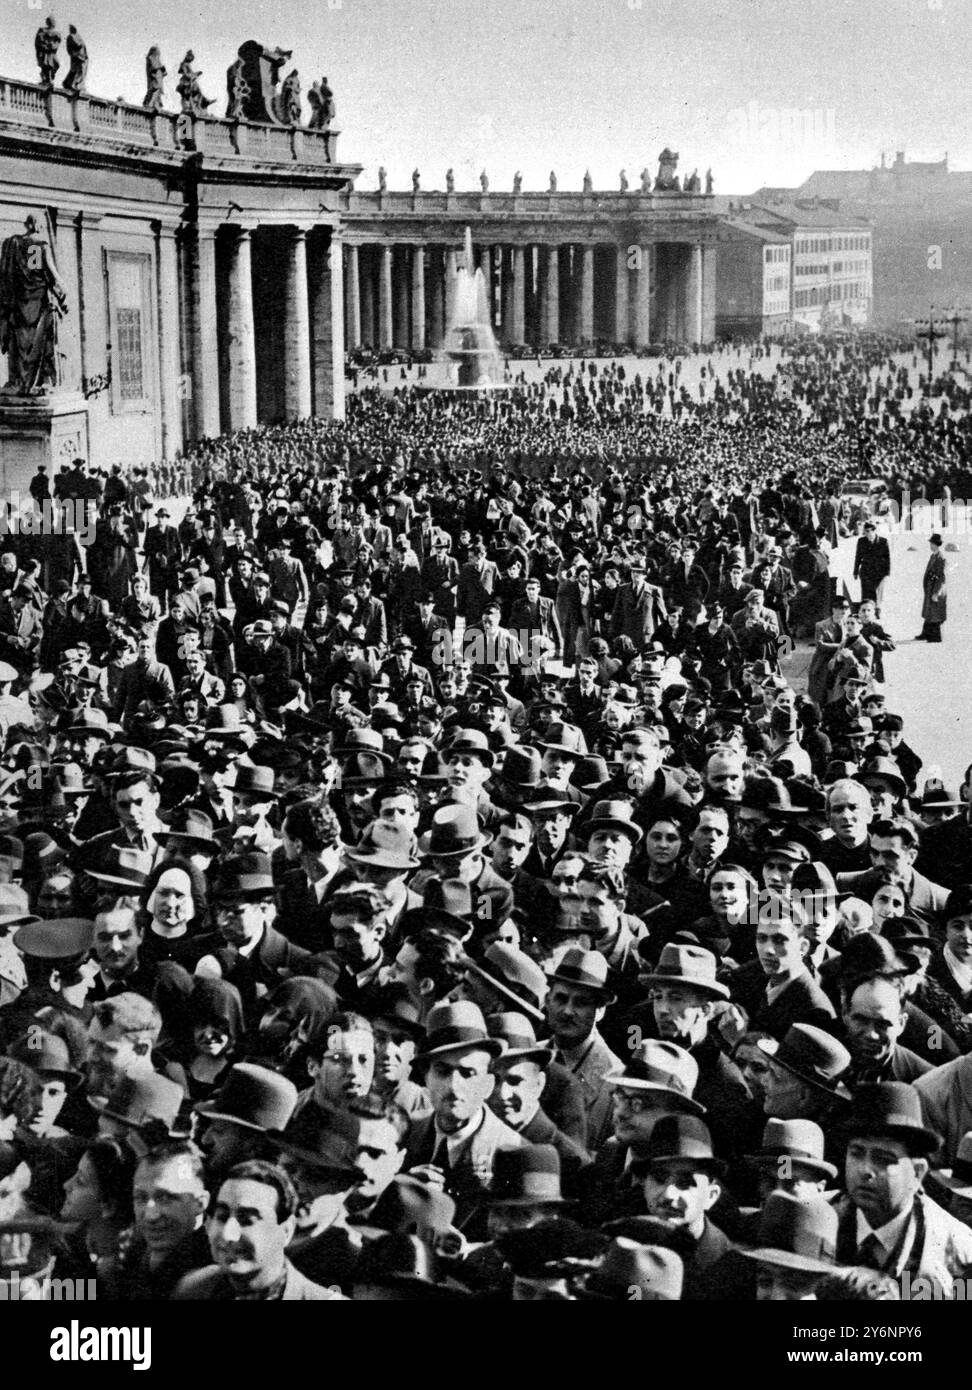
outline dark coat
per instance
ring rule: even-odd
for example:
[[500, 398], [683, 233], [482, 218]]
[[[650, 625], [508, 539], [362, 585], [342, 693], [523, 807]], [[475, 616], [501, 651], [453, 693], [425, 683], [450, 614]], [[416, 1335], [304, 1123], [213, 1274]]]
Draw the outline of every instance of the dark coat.
[[939, 552], [933, 552], [929, 557], [923, 577], [923, 597], [922, 618], [926, 623], [939, 624], [947, 619], [947, 599], [946, 564], [943, 555]]

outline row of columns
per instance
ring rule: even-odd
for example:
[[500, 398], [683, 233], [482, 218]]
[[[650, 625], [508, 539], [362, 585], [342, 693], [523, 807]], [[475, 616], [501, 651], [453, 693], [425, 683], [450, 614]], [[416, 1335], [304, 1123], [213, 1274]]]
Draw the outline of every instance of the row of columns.
[[[716, 249], [695, 243], [597, 247], [593, 244], [484, 245], [474, 253], [487, 281], [494, 328], [507, 345], [567, 342], [581, 346], [602, 337], [639, 348], [664, 337], [700, 342], [714, 339]], [[379, 349], [438, 347], [452, 318], [458, 255], [456, 248], [416, 243], [349, 244], [345, 269], [345, 327], [348, 346], [352, 349], [368, 344]], [[665, 252], [665, 275], [673, 281], [661, 305], [655, 293], [659, 248]], [[614, 253], [613, 285], [610, 265], [603, 252]], [[602, 250], [599, 276], [595, 251]]]
[[[217, 228], [200, 228], [188, 247], [189, 342], [195, 434], [198, 438], [258, 425], [257, 349], [254, 304], [253, 228], [238, 226], [226, 228], [224, 328], [227, 378], [220, 410], [219, 352], [220, 317], [217, 290]], [[284, 419], [296, 420], [315, 415], [344, 418], [344, 303], [342, 243], [332, 234], [312, 243], [316, 263], [309, 269], [308, 229], [301, 227], [284, 228], [281, 318], [282, 322], [282, 405]]]

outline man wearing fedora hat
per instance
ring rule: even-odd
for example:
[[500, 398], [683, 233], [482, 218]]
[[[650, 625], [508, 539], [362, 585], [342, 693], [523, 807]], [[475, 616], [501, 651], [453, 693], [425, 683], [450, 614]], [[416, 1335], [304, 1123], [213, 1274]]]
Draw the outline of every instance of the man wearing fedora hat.
[[483, 853], [490, 843], [489, 836], [483, 833], [476, 812], [470, 805], [448, 803], [434, 810], [429, 831], [419, 839], [419, 853], [430, 861], [431, 869], [417, 875], [410, 886], [416, 893], [421, 892], [426, 906], [435, 906], [442, 883], [455, 880], [466, 886], [471, 899], [470, 916], [473, 922], [490, 923], [494, 928], [505, 921], [513, 906], [513, 894], [510, 886], [492, 867]]
[[503, 1050], [503, 1042], [489, 1035], [480, 1009], [469, 1000], [436, 1005], [428, 1015], [426, 1043], [417, 1060], [427, 1063], [426, 1084], [434, 1114], [414, 1123], [408, 1142], [407, 1170], [439, 1182], [457, 1203], [456, 1226], [470, 1234], [472, 1219], [491, 1183], [496, 1153], [502, 1148], [519, 1148], [526, 1142], [490, 1110], [487, 1103], [496, 1085], [490, 1065]]
[[194, 1106], [195, 1113], [204, 1120], [200, 1143], [205, 1156], [207, 1176], [214, 1182], [219, 1182], [234, 1165], [249, 1159], [270, 1156], [273, 1152], [267, 1135], [286, 1129], [297, 1105], [298, 1090], [291, 1080], [263, 1066], [247, 1062], [233, 1064], [218, 1092], [210, 1099]]
[[612, 1097], [604, 1083], [607, 1076], [620, 1070], [623, 1064], [603, 1039], [598, 1026], [616, 997], [610, 987], [607, 961], [599, 952], [570, 947], [562, 955], [555, 967], [547, 972], [549, 988], [545, 1004], [547, 1022], [555, 1049], [555, 1059], [580, 1083], [587, 1120], [587, 1147], [595, 1153], [610, 1135], [612, 1128]]
[[720, 1200], [726, 1165], [716, 1158], [708, 1125], [695, 1114], [671, 1114], [659, 1116], [645, 1142], [633, 1155], [629, 1172], [641, 1185], [646, 1212], [666, 1228], [684, 1264], [683, 1299], [695, 1300], [709, 1295], [707, 1275], [731, 1248], [731, 1242], [708, 1215]]
[[497, 1084], [489, 1103], [494, 1112], [530, 1145], [551, 1145], [556, 1152], [567, 1183], [571, 1185], [582, 1167], [590, 1161], [588, 1153], [581, 1145], [560, 1129], [542, 1108], [542, 1101], [554, 1055], [553, 1050], [538, 1043], [532, 1022], [522, 1013], [508, 1011], [488, 1015], [486, 1021], [489, 1034], [507, 1044], [505, 1050], [493, 1063]]
[[832, 1144], [834, 1127], [843, 1117], [853, 1095], [843, 1079], [848, 1074], [852, 1057], [847, 1048], [829, 1033], [806, 1023], [793, 1024], [782, 1040], [760, 1039], [755, 1046], [770, 1060], [765, 1083], [764, 1111], [767, 1115], [783, 1119], [812, 1119], [822, 1126]]
[[493, 1181], [488, 1199], [489, 1207], [488, 1230], [493, 1240], [511, 1230], [525, 1230], [556, 1218], [562, 1213], [565, 1203], [561, 1188], [561, 1155], [552, 1143], [529, 1141], [522, 1148], [501, 1150], [496, 1154]]
[[939, 1133], [926, 1124], [918, 1089], [903, 1082], [890, 1082], [858, 1088], [854, 1110], [844, 1128], [847, 1146], [844, 1173], [847, 1195], [839, 1203], [838, 1259], [891, 1273], [892, 1277], [931, 1281], [932, 1297], [950, 1297], [953, 1277], [963, 1274], [972, 1261], [972, 1231], [933, 1202], [922, 1189], [933, 1156], [939, 1148]]
[[872, 821], [869, 828], [869, 846], [873, 868], [862, 872], [837, 874], [837, 889], [870, 900], [882, 884], [896, 883], [904, 890], [908, 914], [925, 921], [934, 929], [947, 903], [948, 892], [942, 885], [927, 878], [914, 868], [919, 846], [919, 835], [912, 822], [901, 817]]

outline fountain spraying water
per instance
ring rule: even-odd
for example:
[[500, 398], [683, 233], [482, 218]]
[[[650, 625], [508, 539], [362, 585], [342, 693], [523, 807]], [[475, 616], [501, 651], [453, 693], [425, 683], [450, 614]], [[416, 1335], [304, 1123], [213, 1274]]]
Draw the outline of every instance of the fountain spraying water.
[[443, 389], [483, 392], [504, 389], [504, 363], [496, 343], [491, 321], [487, 284], [482, 270], [475, 268], [471, 230], [467, 225], [464, 238], [463, 263], [457, 270], [454, 282], [453, 310], [438, 357], [449, 364], [449, 380]]

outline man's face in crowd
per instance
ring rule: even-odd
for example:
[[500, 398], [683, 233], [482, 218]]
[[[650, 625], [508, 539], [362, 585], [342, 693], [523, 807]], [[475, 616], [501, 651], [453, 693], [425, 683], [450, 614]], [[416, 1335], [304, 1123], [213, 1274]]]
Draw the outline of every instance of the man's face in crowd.
[[109, 912], [100, 913], [96, 916], [93, 949], [95, 957], [104, 972], [110, 975], [123, 975], [136, 966], [142, 935], [136, 924], [135, 912], [130, 909], [116, 909]]
[[597, 995], [586, 989], [555, 981], [551, 987], [546, 1000], [546, 1012], [549, 1025], [559, 1047], [566, 1051], [577, 1047], [589, 1038], [604, 1012], [604, 1007], [599, 1003]]
[[765, 1097], [765, 1089], [770, 1067], [770, 1062], [766, 1055], [756, 1044], [753, 1039], [739, 1044], [734, 1059], [741, 1072], [754, 1101], [758, 1107], [762, 1108]]
[[630, 861], [634, 846], [630, 835], [621, 830], [609, 827], [605, 827], [592, 832], [588, 844], [588, 854], [595, 862], [613, 867], [624, 868]]
[[380, 802], [378, 820], [386, 825], [402, 829], [410, 833], [415, 833], [419, 819], [419, 811], [415, 798], [406, 793], [394, 796], [386, 796]]
[[53, 874], [43, 882], [37, 898], [37, 912], [43, 919], [48, 920], [74, 916], [75, 898], [72, 875], [66, 872]]
[[160, 800], [158, 792], [150, 781], [140, 781], [128, 787], [119, 789], [115, 794], [114, 803], [116, 815], [123, 828], [137, 832], [144, 832], [147, 827], [155, 824]]
[[64, 1080], [56, 1076], [41, 1074], [39, 1078], [40, 1083], [35, 1111], [27, 1126], [32, 1133], [40, 1137], [47, 1136], [56, 1123], [67, 1097], [67, 1086]]
[[729, 841], [729, 830], [727, 817], [716, 810], [712, 809], [700, 812], [698, 824], [692, 836], [692, 845], [695, 856], [703, 863], [713, 863], [726, 851]]
[[145, 1037], [124, 1033], [116, 1023], [106, 1026], [96, 1017], [91, 1020], [88, 1029], [89, 1053], [88, 1064], [88, 1089], [91, 1094], [106, 1095], [119, 1077], [136, 1076], [152, 1069], [151, 1054], [151, 1042]]
[[598, 668], [596, 662], [586, 659], [580, 662], [578, 668], [579, 686], [584, 691], [589, 691], [593, 686], [596, 679]]
[[354, 1165], [360, 1175], [355, 1194], [366, 1201], [377, 1200], [390, 1184], [401, 1169], [405, 1156], [405, 1150], [399, 1146], [398, 1134], [391, 1122], [383, 1118], [361, 1119]]
[[243, 947], [259, 939], [268, 921], [268, 903], [258, 902], [226, 902], [219, 905], [216, 910], [216, 915], [218, 930], [228, 944]]
[[278, 1196], [274, 1186], [250, 1179], [229, 1179], [221, 1185], [212, 1214], [207, 1224], [207, 1232], [213, 1258], [216, 1264], [235, 1281], [251, 1287], [262, 1287], [279, 1277], [285, 1266], [285, 1251], [295, 1232], [295, 1220], [293, 1216], [280, 1221], [277, 1211]]
[[878, 1229], [896, 1216], [909, 1210], [929, 1167], [925, 1159], [910, 1156], [907, 1147], [902, 1141], [885, 1137], [864, 1137], [850, 1139], [846, 1150], [845, 1181], [848, 1195], [864, 1215], [873, 1229]]
[[789, 895], [796, 866], [796, 861], [784, 854], [771, 851], [765, 858], [762, 870], [763, 883], [766, 888], [785, 896]]
[[840, 789], [832, 793], [828, 801], [828, 816], [830, 827], [841, 842], [848, 845], [858, 845], [863, 843], [867, 834], [867, 827], [872, 817], [872, 809], [862, 793], [853, 792], [849, 789]]
[[612, 938], [618, 930], [622, 908], [621, 902], [612, 896], [606, 886], [581, 878], [577, 884], [578, 908], [578, 922], [581, 929], [590, 933], [593, 939]]
[[563, 812], [537, 814], [534, 820], [535, 837], [538, 850], [545, 857], [553, 856], [561, 849], [566, 839], [571, 823], [571, 817]]
[[202, 1183], [193, 1173], [191, 1163], [185, 1158], [174, 1156], [158, 1162], [144, 1159], [136, 1170], [133, 1191], [133, 1203], [136, 1229], [145, 1240], [151, 1259], [163, 1260], [192, 1235], [207, 1205], [208, 1195]]
[[703, 992], [686, 985], [675, 983], [665, 984], [655, 983], [651, 988], [650, 997], [659, 1038], [687, 1047], [693, 1046], [705, 1036], [712, 1011], [712, 1003]]
[[698, 1238], [702, 1232], [707, 1211], [712, 1208], [721, 1194], [721, 1187], [707, 1173], [694, 1169], [689, 1161], [654, 1164], [643, 1180], [643, 1190], [648, 1214], [662, 1220], [670, 1229], [683, 1231]]
[[329, 1031], [326, 1050], [315, 1075], [314, 1096], [322, 1106], [345, 1105], [368, 1095], [372, 1085], [375, 1069], [375, 1041], [372, 1031], [363, 1029], [348, 1030], [333, 1029]]
[[461, 1129], [479, 1114], [493, 1092], [495, 1079], [490, 1070], [490, 1055], [483, 1050], [471, 1049], [458, 1053], [447, 1053], [431, 1059], [426, 1080], [426, 1085], [439, 1128], [446, 1134], [453, 1133]]
[[886, 882], [907, 886], [917, 851], [900, 836], [896, 835], [880, 836], [871, 835], [870, 840], [870, 852], [872, 865]]
[[544, 751], [541, 767], [543, 778], [550, 785], [560, 787], [566, 787], [576, 762], [575, 756], [553, 748]]
[[857, 987], [846, 1003], [843, 1015], [848, 1047], [857, 1061], [871, 1065], [888, 1062], [908, 1019], [897, 990], [891, 981], [876, 979]]
[[470, 754], [455, 752], [447, 760], [449, 785], [455, 790], [468, 794], [478, 792], [489, 777], [489, 770], [481, 759], [474, 754]]
[[502, 1061], [496, 1066], [497, 1076], [496, 1088], [491, 1101], [492, 1110], [509, 1126], [518, 1130], [529, 1124], [538, 1110], [546, 1081], [546, 1073], [534, 1059], [520, 1059], [503, 1066]]
[[660, 761], [660, 751], [654, 740], [626, 739], [622, 741], [621, 756], [621, 776], [626, 787], [632, 795], [637, 795], [646, 790], [654, 780]]
[[810, 1113], [808, 1105], [809, 1086], [801, 1081], [790, 1071], [772, 1060], [768, 1060], [767, 1072], [763, 1084], [764, 1099], [763, 1108], [766, 1115], [782, 1119], [807, 1118]]
[[528, 825], [518, 823], [514, 826], [508, 825], [502, 827], [493, 842], [491, 853], [492, 863], [496, 871], [502, 875], [514, 873], [523, 863], [529, 852], [531, 841], [531, 832]]
[[375, 1083], [382, 1089], [393, 1090], [404, 1081], [409, 1079], [411, 1066], [416, 1050], [415, 1040], [397, 1029], [391, 1024], [377, 1019], [374, 1024], [375, 1062]]
[[741, 759], [724, 753], [716, 753], [710, 757], [706, 770], [706, 781], [709, 788], [716, 796], [723, 799], [736, 800], [741, 797], [744, 785], [744, 766]]
[[786, 979], [799, 971], [808, 947], [808, 943], [797, 925], [789, 920], [759, 922], [756, 931], [756, 946], [757, 956], [764, 972], [770, 982]]
[[353, 913], [333, 911], [331, 922], [335, 951], [348, 969], [357, 974], [380, 957], [385, 931], [384, 921], [368, 921]]
[[199, 1143], [206, 1156], [207, 1173], [212, 1177], [228, 1172], [233, 1166], [252, 1157], [254, 1152], [254, 1132], [224, 1119], [213, 1118], [207, 1121]]

